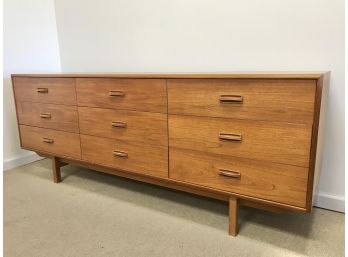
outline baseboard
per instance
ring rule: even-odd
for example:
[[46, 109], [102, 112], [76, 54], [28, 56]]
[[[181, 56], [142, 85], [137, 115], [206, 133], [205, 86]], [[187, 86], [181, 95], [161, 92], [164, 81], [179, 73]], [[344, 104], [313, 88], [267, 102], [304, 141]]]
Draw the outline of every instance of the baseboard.
[[345, 200], [344, 196], [332, 195], [324, 193], [319, 193], [315, 195], [314, 204], [314, 206], [327, 209], [345, 213]]
[[43, 159], [44, 158], [39, 156], [35, 153], [31, 152], [31, 153], [21, 156], [17, 157], [12, 159], [4, 160], [3, 165], [3, 170], [6, 171], [23, 165], [36, 161]]

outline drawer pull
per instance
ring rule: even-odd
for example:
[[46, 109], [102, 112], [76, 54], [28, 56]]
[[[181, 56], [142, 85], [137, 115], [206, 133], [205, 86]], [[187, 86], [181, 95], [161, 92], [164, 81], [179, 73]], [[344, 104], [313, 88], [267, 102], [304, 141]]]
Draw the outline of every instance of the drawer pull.
[[219, 169], [219, 175], [232, 178], [240, 179], [241, 177], [241, 175], [239, 171], [234, 171], [223, 169]]
[[51, 118], [51, 114], [49, 113], [40, 113], [40, 117], [46, 119], [50, 119]]
[[48, 88], [37, 88], [37, 92], [40, 93], [48, 93]]
[[46, 143], [54, 143], [54, 140], [50, 138], [43, 138], [42, 141]]
[[219, 139], [224, 140], [234, 141], [241, 142], [242, 140], [242, 136], [241, 134], [227, 133], [220, 133], [219, 135]]
[[116, 96], [121, 97], [125, 96], [125, 93], [122, 91], [115, 90], [111, 90], [109, 93], [110, 96]]
[[120, 151], [113, 151], [113, 155], [118, 157], [127, 158], [128, 157], [128, 153]]
[[238, 95], [220, 95], [220, 102], [223, 103], [242, 103], [243, 101], [243, 97]]
[[121, 122], [115, 121], [117, 122], [113, 122], [111, 123], [112, 127], [125, 128], [127, 127], [127, 124], [125, 122]]

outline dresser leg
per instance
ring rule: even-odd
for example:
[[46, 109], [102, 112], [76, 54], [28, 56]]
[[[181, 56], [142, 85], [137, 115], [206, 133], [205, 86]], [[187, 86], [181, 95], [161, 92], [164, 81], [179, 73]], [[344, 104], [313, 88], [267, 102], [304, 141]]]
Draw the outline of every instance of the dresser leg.
[[236, 236], [238, 232], [238, 199], [233, 197], [232, 196], [229, 200], [229, 235], [234, 236]]
[[62, 165], [59, 160], [55, 157], [53, 157], [52, 159], [52, 163], [53, 179], [55, 183], [57, 183], [61, 182], [61, 175], [60, 168]]

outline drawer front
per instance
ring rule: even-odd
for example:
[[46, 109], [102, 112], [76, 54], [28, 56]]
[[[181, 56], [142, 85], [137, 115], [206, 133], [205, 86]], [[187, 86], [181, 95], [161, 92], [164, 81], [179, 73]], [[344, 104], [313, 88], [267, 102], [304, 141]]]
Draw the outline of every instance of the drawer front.
[[189, 150], [170, 148], [170, 160], [169, 177], [175, 179], [200, 185], [253, 197], [277, 202], [305, 208], [306, 200], [308, 168], [306, 168], [260, 161], [246, 159], [212, 154]]
[[46, 104], [26, 102], [17, 102], [17, 108], [18, 118], [19, 124], [28, 125], [45, 128], [49, 128], [59, 130], [70, 132], [79, 133], [77, 107], [75, 106], [58, 105], [50, 104]]
[[56, 154], [56, 155], [69, 157], [77, 159], [81, 159], [80, 140], [79, 134], [72, 133], [41, 128], [20, 125], [21, 144], [23, 148]]
[[81, 135], [82, 159], [93, 163], [116, 168], [127, 171], [162, 177], [168, 177], [168, 147], [158, 147], [142, 144], [118, 140], [85, 135]]
[[169, 115], [169, 146], [231, 156], [248, 158], [300, 166], [308, 167], [309, 163], [309, 159], [311, 138], [311, 125], [255, 121], [189, 116]]
[[168, 79], [168, 112], [171, 114], [180, 114], [217, 117], [273, 121], [282, 121], [292, 123], [306, 123], [311, 124], [313, 120], [315, 94], [316, 84], [316, 80], [297, 80], [261, 79], [257, 80], [253, 79]]
[[61, 104], [70, 105], [76, 105], [76, 101], [75, 78], [41, 78], [19, 77], [13, 77], [13, 85], [15, 96], [16, 101], [25, 101], [45, 103]]
[[83, 106], [110, 108], [154, 112], [167, 113], [167, 103], [166, 80], [162, 79], [124, 79], [102, 78], [78, 78], [76, 82], [78, 105]]
[[83, 107], [79, 107], [79, 118], [80, 130], [82, 134], [93, 135], [110, 138], [126, 140], [144, 143], [154, 145], [168, 146], [167, 114], [157, 113], [141, 112], [118, 110]]

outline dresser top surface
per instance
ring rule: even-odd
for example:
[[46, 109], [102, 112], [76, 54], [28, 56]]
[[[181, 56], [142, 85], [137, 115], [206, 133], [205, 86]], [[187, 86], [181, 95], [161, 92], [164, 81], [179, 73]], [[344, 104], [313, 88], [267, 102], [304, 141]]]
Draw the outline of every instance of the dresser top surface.
[[329, 72], [323, 71], [311, 72], [240, 72], [218, 73], [53, 73], [31, 74], [12, 74], [12, 77], [68, 77], [91, 78], [95, 77], [100, 78], [161, 78], [165, 79], [176, 78], [238, 78], [280, 79], [319, 79]]

